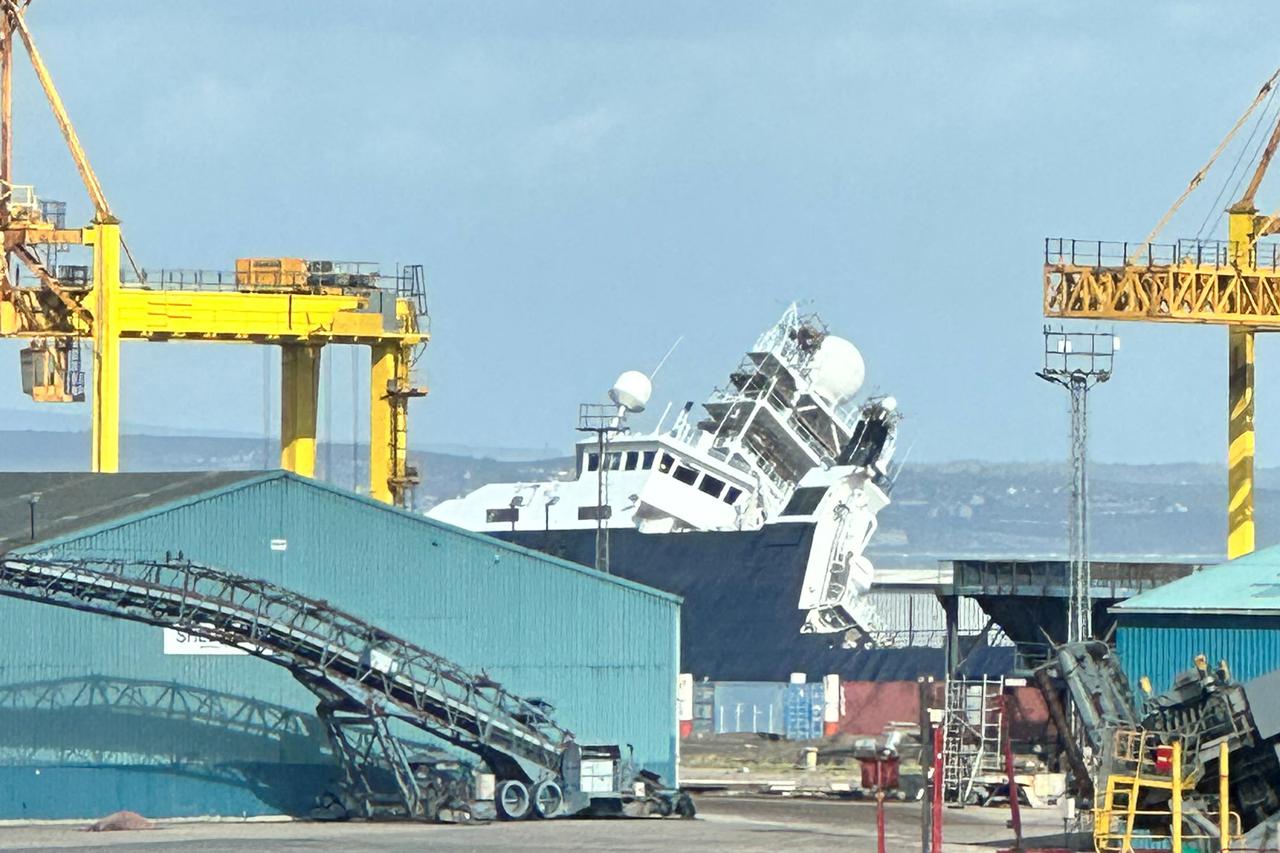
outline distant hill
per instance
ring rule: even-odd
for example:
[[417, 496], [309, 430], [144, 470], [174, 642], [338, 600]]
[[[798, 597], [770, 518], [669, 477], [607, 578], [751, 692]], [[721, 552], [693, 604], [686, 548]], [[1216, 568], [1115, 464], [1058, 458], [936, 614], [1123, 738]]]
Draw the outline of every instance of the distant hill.
[[[134, 471], [200, 470], [253, 470], [278, 467], [278, 446], [259, 438], [124, 434], [121, 445], [122, 468]], [[444, 499], [461, 495], [484, 483], [520, 480], [541, 480], [571, 474], [573, 465], [571, 457], [539, 461], [501, 461], [488, 458], [410, 450], [410, 460], [425, 476], [415, 495], [415, 507], [424, 510]], [[89, 463], [89, 437], [85, 432], [18, 430], [0, 430], [0, 471], [62, 471], [87, 470]], [[319, 477], [336, 485], [367, 492], [368, 446], [322, 445], [317, 455]]]
[[[1065, 555], [1068, 471], [1066, 465], [955, 462], [939, 464], [909, 464], [896, 479], [892, 503], [881, 515], [871, 554], [880, 564], [925, 564], [940, 557], [969, 556]], [[1225, 468], [1198, 464], [1135, 465], [1103, 464], [1091, 468], [1092, 551], [1095, 556], [1216, 559], [1222, 556], [1225, 534]], [[123, 466], [130, 470], [255, 469], [277, 466], [276, 448], [259, 439], [229, 437], [126, 435], [122, 443]], [[568, 456], [536, 461], [506, 461], [462, 455], [412, 451], [410, 456], [425, 478], [415, 494], [415, 507], [421, 510], [490, 482], [540, 480], [573, 474], [573, 460]], [[81, 432], [0, 430], [0, 470], [84, 470], [88, 464], [88, 436]], [[319, 452], [319, 476], [342, 487], [364, 490], [367, 479], [367, 447], [324, 445]], [[1258, 472], [1259, 546], [1280, 543], [1280, 468]]]

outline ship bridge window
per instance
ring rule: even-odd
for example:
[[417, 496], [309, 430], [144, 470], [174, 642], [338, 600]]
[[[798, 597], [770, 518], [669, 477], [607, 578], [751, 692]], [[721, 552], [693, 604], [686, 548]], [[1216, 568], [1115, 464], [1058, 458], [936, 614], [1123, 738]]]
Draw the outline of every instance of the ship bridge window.
[[630, 451], [626, 453], [625, 470], [631, 471], [636, 469], [639, 461], [639, 451]]
[[644, 451], [642, 468], [645, 470], [649, 470], [653, 467], [656, 456], [656, 451]]
[[729, 486], [722, 498], [725, 503], [730, 505], [734, 504], [741, 495], [742, 491], [740, 488]]
[[664, 474], [670, 472], [675, 463], [675, 460], [673, 456], [667, 453], [663, 453], [659, 467], [659, 471]]
[[684, 465], [677, 467], [673, 475], [676, 480], [688, 485], [693, 485], [696, 481], [698, 477], [698, 470]]
[[706, 473], [698, 485], [699, 490], [709, 495], [714, 498], [719, 498], [725, 486], [725, 482]]
[[620, 470], [622, 459], [622, 453], [610, 453], [608, 456], [609, 466], [609, 470]]
[[596, 471], [599, 467], [600, 458], [598, 453], [589, 453], [587, 459], [587, 471]]
[[827, 490], [826, 486], [797, 488], [781, 514], [785, 516], [797, 515], [799, 516], [810, 515], [816, 510]]

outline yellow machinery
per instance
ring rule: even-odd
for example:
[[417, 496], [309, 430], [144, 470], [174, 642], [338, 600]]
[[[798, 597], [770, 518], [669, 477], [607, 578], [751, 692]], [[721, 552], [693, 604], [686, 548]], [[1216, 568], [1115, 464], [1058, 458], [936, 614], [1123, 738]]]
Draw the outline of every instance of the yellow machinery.
[[[1111, 759], [1112, 769], [1102, 788], [1102, 803], [1094, 811], [1094, 845], [1097, 853], [1133, 853], [1135, 840], [1143, 845], [1138, 849], [1168, 849], [1176, 853], [1187, 851], [1228, 851], [1241, 836], [1239, 817], [1229, 811], [1229, 769], [1228, 746], [1224, 741], [1219, 748], [1218, 812], [1202, 816], [1213, 819], [1217, 829], [1216, 837], [1204, 832], [1187, 832], [1184, 817], [1184, 796], [1196, 788], [1197, 779], [1184, 773], [1181, 742], [1162, 744], [1149, 732], [1122, 729], [1115, 732]], [[1162, 809], [1142, 809], [1140, 804], [1152, 792], [1167, 792], [1167, 807]]]
[[1254, 550], [1254, 332], [1280, 329], [1280, 247], [1260, 240], [1280, 232], [1280, 211], [1261, 217], [1255, 205], [1255, 196], [1280, 141], [1280, 121], [1275, 126], [1241, 198], [1229, 207], [1227, 240], [1183, 240], [1172, 243], [1155, 243], [1157, 236], [1258, 107], [1269, 100], [1280, 74], [1278, 70], [1259, 91], [1253, 102], [1148, 238], [1139, 244], [1059, 239], [1047, 239], [1044, 272], [1044, 313], [1048, 317], [1220, 324], [1228, 328], [1228, 558], [1236, 558]]
[[[417, 476], [406, 460], [408, 400], [427, 392], [410, 381], [410, 366], [427, 338], [420, 266], [397, 275], [395, 289], [378, 287], [379, 277], [369, 266], [286, 258], [239, 260], [235, 274], [146, 275], [137, 267], [22, 15], [30, 0], [0, 0], [0, 224], [5, 262], [0, 280], [0, 336], [30, 340], [23, 354], [24, 389], [40, 402], [84, 400], [77, 360], [80, 340], [92, 341], [92, 471], [115, 472], [119, 466], [120, 345], [123, 340], [156, 341], [180, 340], [279, 345], [282, 356], [281, 467], [310, 477], [315, 473], [318, 396], [321, 354], [325, 344], [366, 345], [371, 351], [370, 494], [383, 501], [405, 503]], [[91, 224], [72, 229], [48, 214], [32, 189], [12, 182], [12, 73], [15, 39], [23, 43], [96, 212]], [[50, 262], [58, 248], [89, 247], [93, 263], [86, 267], [56, 267]], [[23, 284], [14, 260], [30, 274]], [[132, 274], [121, 272], [122, 252]]]

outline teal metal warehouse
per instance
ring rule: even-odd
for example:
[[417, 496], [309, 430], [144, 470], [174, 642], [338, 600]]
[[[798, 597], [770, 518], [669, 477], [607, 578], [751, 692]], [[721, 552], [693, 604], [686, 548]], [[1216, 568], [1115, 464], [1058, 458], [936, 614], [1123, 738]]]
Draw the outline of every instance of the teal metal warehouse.
[[1117, 617], [1116, 647], [1131, 684], [1145, 674], [1158, 692], [1168, 687], [1177, 672], [1190, 668], [1196, 655], [1205, 654], [1211, 666], [1221, 659], [1227, 660], [1236, 679], [1245, 681], [1280, 668], [1280, 547], [1273, 547], [1206, 569], [1128, 599], [1112, 608]]
[[[424, 518], [286, 472], [192, 474], [0, 474], [0, 553], [159, 559], [176, 554], [323, 599], [525, 695], [550, 701], [557, 719], [582, 741], [631, 745], [637, 762], [675, 782], [679, 601], [677, 597]], [[0, 607], [0, 819], [86, 817], [126, 808], [155, 816], [304, 814], [332, 783], [336, 768], [313, 714], [316, 698], [280, 668], [251, 656], [144, 625], [3, 597]]]

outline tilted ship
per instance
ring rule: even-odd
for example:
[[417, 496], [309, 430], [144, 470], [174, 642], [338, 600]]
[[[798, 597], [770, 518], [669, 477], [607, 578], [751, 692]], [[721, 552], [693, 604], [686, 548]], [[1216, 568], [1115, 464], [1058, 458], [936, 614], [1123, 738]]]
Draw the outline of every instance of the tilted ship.
[[864, 360], [852, 342], [830, 333], [817, 314], [802, 314], [794, 304], [751, 347], [722, 388], [715, 389], [704, 403], [705, 417], [695, 422], [692, 403], [686, 403], [667, 424], [670, 405], [651, 432], [631, 432], [627, 416], [643, 410], [653, 390], [648, 376], [634, 371], [624, 372], [610, 393], [610, 405], [583, 406], [578, 427], [587, 434], [575, 447], [576, 474], [572, 479], [486, 485], [460, 498], [442, 502], [427, 513], [434, 518], [603, 569], [613, 574], [685, 596], [683, 669], [713, 678], [785, 678], [788, 671], [837, 672], [853, 647], [898, 645], [867, 597], [875, 570], [864, 553], [877, 528], [877, 513], [890, 503], [892, 459], [900, 416], [893, 396], [857, 397], [865, 378]]

